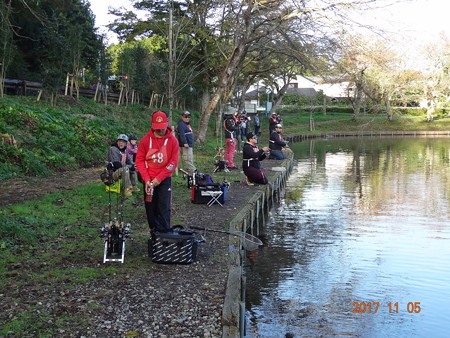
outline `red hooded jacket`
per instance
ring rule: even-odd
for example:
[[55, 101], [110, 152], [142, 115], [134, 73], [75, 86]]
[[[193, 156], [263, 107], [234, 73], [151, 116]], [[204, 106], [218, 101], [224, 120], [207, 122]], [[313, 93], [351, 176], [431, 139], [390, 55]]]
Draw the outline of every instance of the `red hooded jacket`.
[[155, 178], [160, 182], [171, 176], [178, 164], [179, 154], [179, 144], [170, 127], [168, 127], [166, 135], [162, 137], [156, 137], [152, 129], [140, 140], [138, 150], [136, 157], [136, 166], [144, 182], [150, 181]]

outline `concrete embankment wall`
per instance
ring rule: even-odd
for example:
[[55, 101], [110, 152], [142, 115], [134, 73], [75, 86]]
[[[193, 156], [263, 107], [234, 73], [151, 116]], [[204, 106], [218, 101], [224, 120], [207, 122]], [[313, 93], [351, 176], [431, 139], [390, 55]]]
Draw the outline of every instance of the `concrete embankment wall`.
[[[283, 190], [294, 165], [293, 155], [291, 152], [286, 160], [280, 161], [273, 179], [265, 186], [255, 186], [255, 193], [248, 202], [230, 222], [230, 231], [240, 231], [247, 232], [255, 236], [259, 235], [260, 230], [267, 220], [270, 209], [274, 203], [278, 200], [281, 190]], [[223, 337], [239, 337], [243, 334], [245, 315], [245, 277], [243, 271], [243, 265], [245, 261], [245, 250], [243, 249], [238, 237], [230, 235], [229, 256], [228, 270], [229, 270], [223, 309], [222, 319], [223, 331]]]
[[381, 131], [377, 132], [373, 131], [356, 131], [352, 132], [332, 132], [313, 134], [305, 134], [283, 137], [291, 143], [299, 142], [310, 139], [324, 138], [343, 137], [363, 137], [396, 136], [412, 136], [416, 137], [421, 136], [431, 137], [436, 136], [436, 137], [443, 136], [450, 136], [450, 131]]

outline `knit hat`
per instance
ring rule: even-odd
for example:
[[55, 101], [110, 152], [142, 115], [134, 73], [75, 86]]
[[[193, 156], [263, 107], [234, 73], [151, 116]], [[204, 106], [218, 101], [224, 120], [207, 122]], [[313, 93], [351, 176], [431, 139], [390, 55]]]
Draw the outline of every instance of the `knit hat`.
[[247, 140], [249, 140], [256, 136], [257, 135], [253, 132], [248, 132], [246, 135]]
[[166, 129], [168, 125], [168, 119], [166, 113], [162, 111], [158, 111], [152, 114], [152, 124], [151, 128], [155, 130], [160, 129]]

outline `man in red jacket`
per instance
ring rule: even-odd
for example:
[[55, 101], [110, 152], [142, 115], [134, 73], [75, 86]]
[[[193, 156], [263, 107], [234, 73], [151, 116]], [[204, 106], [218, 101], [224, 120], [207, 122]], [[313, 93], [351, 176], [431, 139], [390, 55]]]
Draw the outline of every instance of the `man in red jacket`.
[[179, 154], [179, 144], [170, 127], [168, 127], [168, 119], [166, 114], [161, 111], [153, 112], [151, 130], [140, 140], [138, 151], [136, 157], [136, 166], [145, 184], [145, 206], [148, 223], [151, 231], [165, 232], [170, 229], [171, 203], [171, 177], [173, 172], [177, 166]]

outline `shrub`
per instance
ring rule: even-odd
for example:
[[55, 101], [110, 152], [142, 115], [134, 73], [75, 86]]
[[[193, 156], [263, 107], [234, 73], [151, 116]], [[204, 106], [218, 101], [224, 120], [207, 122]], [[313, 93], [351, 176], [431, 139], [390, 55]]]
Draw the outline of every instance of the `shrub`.
[[5, 97], [0, 102], [0, 132], [13, 135], [17, 142], [17, 146], [12, 146], [0, 143], [0, 157], [4, 159], [0, 171], [0, 181], [15, 175], [40, 175], [48, 173], [51, 169], [75, 169], [81, 167], [103, 164], [104, 158], [107, 150], [118, 134], [123, 133], [143, 136], [150, 124], [149, 112], [142, 106], [137, 105], [126, 107], [118, 106], [113, 108], [90, 100], [81, 100], [75, 105], [61, 102], [57, 108], [50, 107], [46, 102], [37, 103], [26, 97]]

